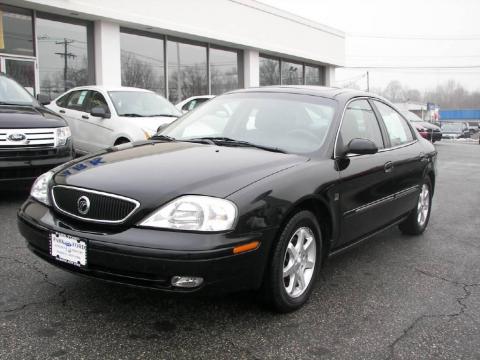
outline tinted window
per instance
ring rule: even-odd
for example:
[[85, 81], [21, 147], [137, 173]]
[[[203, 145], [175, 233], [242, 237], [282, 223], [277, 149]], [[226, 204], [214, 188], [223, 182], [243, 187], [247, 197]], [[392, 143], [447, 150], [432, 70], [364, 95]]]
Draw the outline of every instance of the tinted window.
[[207, 73], [207, 48], [204, 46], [168, 41], [167, 46], [168, 76], [169, 100], [175, 104], [191, 96], [208, 94]]
[[383, 139], [379, 125], [373, 110], [367, 100], [357, 100], [348, 104], [348, 106], [345, 112], [340, 133], [341, 139], [344, 146], [348, 145], [351, 140], [355, 138], [359, 138], [368, 139], [374, 142], [378, 148], [384, 148]]
[[0, 5], [0, 15], [2, 24], [1, 33], [2, 45], [0, 48], [0, 53], [14, 54], [21, 55], [33, 56], [34, 52], [33, 29], [32, 12], [29, 10], [22, 9], [5, 5]]
[[86, 112], [91, 112], [92, 109], [96, 107], [100, 107], [104, 108], [107, 113], [110, 113], [107, 103], [103, 95], [100, 93], [96, 91], [91, 91], [91, 93], [89, 103]]
[[89, 58], [88, 45], [87, 26], [37, 17], [36, 20], [36, 35], [38, 47], [38, 62], [40, 85], [40, 93], [47, 94], [50, 98], [54, 98], [74, 87], [87, 85], [92, 74], [89, 74]]
[[303, 65], [301, 64], [284, 61], [282, 61], [281, 69], [282, 79], [282, 85], [298, 85], [303, 84]]
[[122, 86], [128, 86], [141, 88], [151, 90], [161, 94], [165, 94], [164, 67], [164, 41], [158, 38], [121, 32], [120, 38], [121, 40], [121, 76]]
[[74, 91], [69, 98], [67, 102], [67, 108], [75, 110], [78, 110], [83, 111], [84, 106], [86, 99], [88, 91], [89, 90], [82, 90], [78, 91]]
[[273, 59], [260, 56], [259, 72], [260, 80], [260, 86], [279, 85], [280, 83], [280, 61], [277, 59]]
[[305, 84], [308, 85], [323, 85], [324, 81], [323, 67], [317, 66], [318, 67], [312, 66], [305, 65]]
[[188, 102], [184, 105], [183, 104], [182, 110], [190, 111], [197, 107], [201, 104], [210, 99], [206, 98], [196, 98], [198, 99], [194, 99]]
[[210, 48], [210, 53], [209, 57], [210, 63], [211, 93], [216, 95], [224, 93], [228, 91], [236, 89], [239, 87], [238, 76], [238, 52], [234, 51], [230, 51], [212, 48]]
[[56, 105], [60, 107], [66, 107], [68, 99], [71, 94], [72, 93], [67, 93], [61, 97], [56, 101]]
[[391, 144], [391, 146], [396, 146], [413, 141], [413, 136], [411, 130], [409, 126], [405, 120], [399, 113], [389, 106], [385, 104], [375, 100], [375, 104], [382, 117], [384, 123], [387, 129]]

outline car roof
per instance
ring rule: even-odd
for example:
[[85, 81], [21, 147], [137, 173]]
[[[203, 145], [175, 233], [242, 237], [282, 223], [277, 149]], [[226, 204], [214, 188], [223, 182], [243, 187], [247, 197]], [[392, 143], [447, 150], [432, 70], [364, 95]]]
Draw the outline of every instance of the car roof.
[[83, 86], [77, 87], [70, 89], [70, 91], [75, 90], [87, 90], [110, 91], [122, 91], [143, 92], [153, 92], [150, 90], [133, 87], [115, 86], [111, 86], [91, 85], [86, 85], [88, 86]]
[[267, 92], [290, 93], [304, 94], [309, 95], [313, 95], [330, 98], [334, 98], [342, 96], [356, 97], [365, 96], [378, 98], [383, 99], [382, 97], [375, 94], [358, 90], [334, 87], [319, 86], [303, 85], [282, 85], [278, 86], [272, 86], [256, 87], [236, 90], [228, 93], [260, 92]]

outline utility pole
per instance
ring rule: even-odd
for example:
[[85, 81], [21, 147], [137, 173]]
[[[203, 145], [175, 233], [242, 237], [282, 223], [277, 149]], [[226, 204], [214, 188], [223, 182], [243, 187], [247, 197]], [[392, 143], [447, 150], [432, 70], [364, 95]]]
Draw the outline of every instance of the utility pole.
[[72, 42], [73, 44], [74, 40], [70, 40], [66, 38], [65, 37], [63, 41], [56, 42], [57, 45], [64, 45], [64, 51], [54, 53], [64, 58], [64, 91], [68, 91], [67, 80], [68, 59], [68, 58], [72, 58], [72, 59], [76, 57], [76, 55], [70, 52], [68, 52], [68, 47]]
[[367, 92], [371, 91], [370, 90], [370, 84], [369, 71], [366, 72], [367, 86]]

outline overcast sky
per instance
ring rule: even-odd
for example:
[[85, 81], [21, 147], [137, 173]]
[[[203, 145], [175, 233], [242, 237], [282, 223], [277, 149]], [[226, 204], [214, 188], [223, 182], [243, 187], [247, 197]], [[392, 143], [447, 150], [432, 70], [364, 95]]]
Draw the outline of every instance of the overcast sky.
[[[396, 69], [369, 69], [371, 87], [383, 87], [391, 80], [398, 80], [410, 87], [417, 88], [421, 91], [453, 79], [459, 82], [470, 90], [480, 90], [480, 0], [288, 0], [260, 0], [262, 2], [344, 31], [347, 35], [346, 48], [346, 57], [347, 67], [368, 66], [400, 67]], [[351, 81], [356, 82], [362, 88], [366, 88], [366, 69], [338, 69], [336, 75], [338, 86], [348, 86]], [[461, 67], [456, 69], [439, 67]]]

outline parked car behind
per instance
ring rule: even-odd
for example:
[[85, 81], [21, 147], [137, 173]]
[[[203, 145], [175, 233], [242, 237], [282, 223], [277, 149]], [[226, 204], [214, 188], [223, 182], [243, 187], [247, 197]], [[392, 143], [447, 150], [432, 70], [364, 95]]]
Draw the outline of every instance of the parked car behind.
[[190, 97], [182, 101], [175, 105], [178, 110], [182, 111], [182, 113], [185, 113], [190, 111], [209, 100], [215, 97], [215, 95], [199, 95], [201, 96], [196, 96]]
[[442, 126], [442, 137], [447, 139], [451, 139], [466, 138], [470, 137], [470, 133], [467, 126], [463, 123], [443, 123]]
[[73, 158], [73, 153], [70, 130], [64, 119], [44, 107], [19, 84], [8, 76], [0, 73], [0, 187], [4, 188], [6, 184], [14, 186], [20, 181], [25, 182], [31, 181], [48, 170]]
[[403, 111], [402, 113], [411, 123], [417, 130], [422, 137], [432, 142], [440, 141], [442, 137], [442, 131], [440, 127], [436, 125], [423, 120], [419, 116], [414, 113], [410, 111]]
[[136, 88], [122, 87], [87, 86], [74, 88], [60, 96], [51, 103], [47, 107], [63, 116], [69, 124], [72, 132], [73, 142], [75, 150], [80, 153], [91, 153], [114, 145], [147, 139], [157, 132], [159, 126], [171, 122], [182, 114], [175, 107], [163, 97], [151, 91]]
[[42, 175], [18, 214], [20, 230], [35, 254], [60, 268], [95, 278], [182, 294], [203, 291], [217, 292], [247, 289], [261, 290], [267, 301], [279, 312], [296, 310], [308, 300], [326, 257], [347, 249], [384, 229], [396, 225], [406, 234], [419, 235], [427, 228], [435, 185], [436, 151], [432, 144], [418, 135], [411, 126], [389, 102], [372, 94], [340, 89], [296, 86], [243, 89], [219, 96], [171, 124], [148, 142], [104, 151]]

